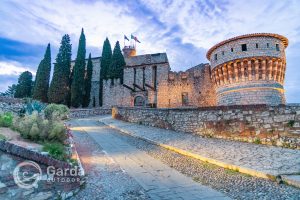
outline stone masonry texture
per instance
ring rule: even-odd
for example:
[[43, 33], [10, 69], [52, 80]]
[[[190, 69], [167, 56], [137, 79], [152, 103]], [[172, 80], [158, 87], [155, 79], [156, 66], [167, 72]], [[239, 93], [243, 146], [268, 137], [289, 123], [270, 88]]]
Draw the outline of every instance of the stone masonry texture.
[[114, 118], [120, 119], [126, 121], [152, 126], [178, 131], [186, 132], [203, 136], [210, 137], [259, 143], [292, 148], [296, 148], [300, 149], [300, 104], [291, 104], [289, 105], [274, 106], [260, 105], [234, 106], [226, 106], [199, 108], [195, 109], [191, 108], [165, 109], [135, 108], [131, 108], [119, 107], [113, 108], [112, 114]]
[[261, 104], [277, 105], [281, 104], [285, 104], [284, 88], [283, 87], [285, 75], [286, 65], [285, 49], [288, 45], [288, 41], [285, 37], [275, 34], [262, 33], [260, 34], [254, 34], [244, 35], [221, 42], [210, 49], [207, 54], [207, 58], [210, 60], [212, 71], [212, 78], [216, 86], [217, 100], [217, 105], [238, 105]]

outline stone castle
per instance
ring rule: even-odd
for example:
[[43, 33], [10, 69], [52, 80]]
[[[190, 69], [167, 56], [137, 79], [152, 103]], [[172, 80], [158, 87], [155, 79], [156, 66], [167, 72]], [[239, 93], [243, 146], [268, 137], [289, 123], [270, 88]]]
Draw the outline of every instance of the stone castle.
[[[286, 67], [285, 49], [288, 45], [288, 39], [283, 36], [277, 34], [263, 33], [256, 33], [239, 36], [220, 42], [207, 51], [207, 57], [211, 64], [200, 64], [183, 72], [173, 72], [170, 67], [166, 53], [161, 53], [141, 55], [136, 55], [136, 48], [129, 46], [124, 46], [123, 51], [126, 64], [124, 68], [124, 80], [122, 85], [118, 79], [112, 80], [105, 80], [103, 83], [103, 107], [120, 106], [144, 106], [164, 108], [185, 107], [203, 107], [221, 105], [267, 104], [272, 105], [285, 104], [285, 99], [283, 87]], [[99, 106], [99, 91], [100, 69], [101, 57], [92, 58], [93, 66], [92, 86], [90, 106]]]

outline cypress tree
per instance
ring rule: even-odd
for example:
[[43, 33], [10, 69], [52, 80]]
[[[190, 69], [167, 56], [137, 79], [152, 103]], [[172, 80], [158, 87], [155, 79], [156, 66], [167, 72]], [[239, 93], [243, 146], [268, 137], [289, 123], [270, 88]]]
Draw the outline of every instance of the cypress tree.
[[84, 33], [84, 30], [82, 29], [79, 41], [78, 49], [74, 67], [73, 70], [73, 77], [71, 91], [71, 106], [75, 107], [76, 108], [80, 106], [82, 106], [84, 93], [85, 85], [84, 81], [85, 71], [85, 65], [86, 45], [86, 41]]
[[107, 75], [109, 67], [111, 63], [112, 53], [111, 46], [109, 41], [107, 37], [103, 44], [102, 55], [101, 60], [100, 77], [100, 86], [99, 97], [99, 101], [100, 105], [102, 105], [103, 87], [103, 80], [107, 79], [108, 77]]
[[112, 56], [112, 52], [110, 43], [107, 37], [105, 41], [104, 41], [102, 53], [101, 61], [100, 78], [105, 79], [109, 78], [108, 75], [109, 67], [111, 63]]
[[16, 91], [14, 97], [17, 98], [31, 97], [32, 85], [32, 73], [28, 71], [24, 71], [26, 72], [21, 73], [18, 79], [18, 83], [16, 87]]
[[111, 64], [109, 68], [109, 73], [108, 73], [110, 78], [119, 78], [121, 81], [122, 84], [123, 80], [123, 69], [125, 65], [126, 65], [125, 60], [121, 51], [119, 41], [117, 41], [113, 51], [112, 60]]
[[71, 56], [71, 50], [72, 46], [70, 43], [70, 38], [68, 34], [67, 34], [62, 37], [61, 45], [59, 49], [59, 51], [56, 58], [56, 62], [54, 66], [54, 71], [52, 80], [49, 88], [48, 95], [48, 101], [51, 103], [55, 103], [69, 105], [70, 103], [70, 78]]
[[50, 44], [48, 44], [43, 60], [42, 59], [38, 67], [36, 75], [34, 88], [33, 91], [33, 98], [39, 100], [43, 102], [47, 102], [48, 100], [47, 96], [49, 85], [50, 76], [51, 68], [51, 57]]
[[93, 70], [93, 66], [91, 58], [91, 54], [90, 52], [87, 64], [87, 70], [86, 74], [84, 88], [85, 86], [85, 92], [83, 100], [83, 107], [85, 107], [89, 106], [90, 100], [91, 84], [92, 74]]

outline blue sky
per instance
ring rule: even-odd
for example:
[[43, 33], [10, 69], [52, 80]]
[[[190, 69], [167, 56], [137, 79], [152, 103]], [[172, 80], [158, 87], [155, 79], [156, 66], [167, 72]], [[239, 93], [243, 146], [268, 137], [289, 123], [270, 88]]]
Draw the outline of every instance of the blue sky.
[[28, 70], [34, 73], [44, 53], [47, 43], [51, 42], [52, 62], [54, 62], [62, 35], [66, 33], [70, 34], [73, 47], [73, 59], [76, 54], [78, 40], [82, 26], [84, 28], [87, 40], [87, 53], [91, 52], [93, 56], [100, 56], [103, 42], [107, 35], [113, 45], [118, 39], [123, 45], [123, 35], [135, 34], [141, 42], [137, 47], [138, 54], [163, 52], [167, 52], [172, 70], [183, 70], [200, 63], [207, 63], [205, 56], [207, 50], [216, 43], [237, 35], [259, 32], [268, 32], [281, 34], [287, 37], [290, 42], [289, 46], [286, 50], [287, 60], [287, 70], [285, 83], [286, 95], [288, 103], [300, 102], [300, 68], [299, 64], [300, 54], [300, 1], [294, 0], [210, 0], [132, 0], [125, 1], [119, 0], [104, 0], [100, 1], [94, 0], [18, 0], [0, 0], [0, 91], [5, 91], [8, 85], [16, 82], [19, 74], [23, 71]]

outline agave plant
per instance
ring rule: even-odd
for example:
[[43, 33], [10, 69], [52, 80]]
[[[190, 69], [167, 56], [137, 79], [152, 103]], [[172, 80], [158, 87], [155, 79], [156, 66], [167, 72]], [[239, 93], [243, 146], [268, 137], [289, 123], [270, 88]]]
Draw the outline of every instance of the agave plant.
[[46, 106], [47, 105], [38, 101], [33, 100], [29, 102], [24, 106], [25, 113], [30, 115], [35, 111], [39, 113], [41, 113], [45, 108]]

